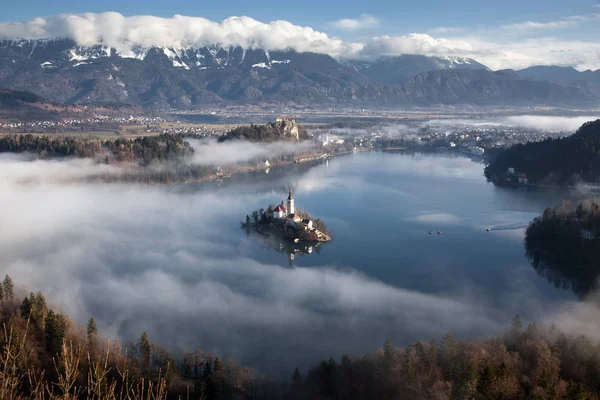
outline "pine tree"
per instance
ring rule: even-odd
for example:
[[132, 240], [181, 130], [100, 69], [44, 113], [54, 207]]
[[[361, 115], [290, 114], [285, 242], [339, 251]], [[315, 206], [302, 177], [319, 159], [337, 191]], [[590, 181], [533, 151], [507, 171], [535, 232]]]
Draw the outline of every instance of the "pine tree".
[[570, 381], [567, 386], [567, 391], [563, 398], [565, 400], [587, 400], [588, 396], [586, 391], [581, 382], [576, 382]]
[[520, 317], [519, 314], [516, 314], [513, 318], [511, 322], [511, 329], [513, 332], [520, 333], [522, 329], [522, 322]]
[[220, 357], [216, 357], [214, 361], [213, 373], [216, 373], [222, 370], [222, 364], [220, 359], [218, 358]]
[[141, 369], [143, 374], [148, 375], [150, 370], [151, 346], [146, 332], [143, 333], [138, 343], [138, 352], [140, 359], [140, 363]]
[[495, 379], [495, 374], [490, 362], [486, 361], [484, 366], [480, 372], [478, 380], [477, 387], [478, 392], [482, 394], [486, 394], [490, 387], [493, 383]]
[[3, 287], [4, 299], [8, 299], [13, 300], [14, 298], [14, 285], [9, 275], [6, 275], [4, 280], [3, 283]]
[[203, 372], [202, 376], [204, 380], [207, 380], [212, 374], [212, 360], [209, 358], [205, 363], [204, 365]]
[[47, 351], [54, 355], [58, 353], [61, 349], [62, 341], [65, 336], [66, 332], [66, 321], [62, 315], [58, 314], [51, 310], [49, 310], [46, 317], [44, 333], [46, 343], [46, 347]]
[[3, 285], [0, 285], [0, 301], [1, 303], [4, 298], [4, 292]]
[[396, 352], [394, 347], [392, 344], [390, 339], [387, 339], [385, 343], [384, 342], [383, 351], [384, 359], [387, 366], [391, 366], [393, 364]]
[[20, 314], [23, 319], [29, 319], [31, 312], [32, 305], [29, 299], [30, 298], [25, 297], [21, 305], [20, 310]]
[[300, 383], [302, 379], [299, 369], [296, 367], [293, 373], [292, 378], [292, 383], [296, 385]]
[[97, 337], [98, 331], [94, 318], [93, 317], [89, 319], [86, 329], [86, 334], [89, 341], [93, 340]]

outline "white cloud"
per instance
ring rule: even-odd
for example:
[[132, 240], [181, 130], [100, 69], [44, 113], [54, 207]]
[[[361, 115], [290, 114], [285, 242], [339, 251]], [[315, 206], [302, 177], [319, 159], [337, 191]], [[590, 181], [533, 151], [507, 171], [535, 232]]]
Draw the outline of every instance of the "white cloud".
[[459, 223], [461, 219], [457, 216], [453, 214], [447, 213], [430, 213], [426, 214], [422, 214], [414, 217], [407, 218], [406, 220], [411, 222], [415, 222], [428, 225], [434, 224], [451, 225], [455, 225]]
[[[519, 69], [534, 65], [572, 66], [580, 70], [600, 68], [600, 42], [588, 39], [595, 36], [589, 34], [583, 39], [574, 39], [578, 35], [571, 35], [569, 39], [558, 37], [539, 37], [540, 32], [576, 27], [600, 19], [600, 13], [566, 17], [555, 21], [541, 22], [531, 21], [482, 29], [470, 29], [462, 27], [433, 29], [426, 33], [415, 33], [394, 36], [382, 35], [352, 42], [317, 31], [310, 27], [295, 25], [288, 21], [278, 20], [264, 23], [245, 16], [231, 17], [216, 23], [205, 18], [176, 15], [168, 18], [149, 16], [134, 16], [126, 17], [116, 12], [76, 14], [68, 14], [39, 18], [26, 22], [0, 23], [0, 38], [46, 39], [64, 37], [73, 39], [79, 44], [85, 46], [100, 44], [112, 47], [122, 54], [130, 53], [134, 46], [148, 47], [152, 46], [182, 48], [214, 45], [275, 50], [293, 49], [299, 52], [312, 52], [328, 54], [334, 57], [359, 58], [375, 58], [382, 55], [413, 54], [471, 57], [495, 70], [509, 68]], [[331, 23], [329, 27], [349, 31], [376, 26], [380, 23], [376, 17], [365, 14], [356, 19], [343, 19]]]
[[375, 27], [379, 25], [380, 23], [379, 19], [375, 17], [368, 14], [361, 14], [360, 18], [356, 19], [340, 19], [332, 22], [328, 25], [341, 30], [350, 31], [354, 31], [362, 29]]
[[292, 49], [302, 52], [315, 52], [336, 55], [356, 54], [363, 46], [359, 43], [349, 43], [310, 28], [295, 25], [287, 21], [280, 20], [264, 23], [245, 16], [228, 18], [220, 22], [214, 22], [204, 18], [175, 15], [171, 19], [152, 16], [135, 16], [127, 17], [115, 12], [96, 13], [88, 13], [76, 15], [67, 14], [35, 19], [22, 23], [13, 22], [0, 24], [0, 37], [32, 39], [69, 38], [84, 46], [97, 45], [105, 45], [124, 52], [135, 46], [149, 47], [153, 46], [183, 48], [191, 46], [198, 47], [213, 45], [228, 46], [240, 46], [244, 48], [261, 48], [267, 50], [281, 50]]
[[290, 142], [277, 142], [264, 144], [264, 143], [259, 144], [246, 141], [234, 141], [222, 143], [200, 144], [194, 140], [190, 140], [195, 152], [191, 163], [205, 165], [226, 165], [255, 160], [260, 158], [267, 159], [276, 158], [285, 155], [295, 154], [305, 152], [311, 149], [315, 144], [311, 142], [296, 143]]
[[576, 26], [582, 23], [587, 22], [600, 20], [600, 14], [593, 13], [595, 14], [570, 16], [559, 20], [543, 22], [529, 21], [513, 24], [501, 25], [500, 28], [505, 30], [514, 31], [514, 30], [521, 31], [525, 31], [555, 29], [561, 29]]
[[455, 40], [440, 38], [435, 38], [427, 34], [412, 33], [405, 36], [386, 36], [374, 37], [371, 41], [367, 43], [362, 53], [366, 55], [373, 55], [414, 54], [439, 55], [470, 53], [473, 50], [470, 44], [462, 40]]

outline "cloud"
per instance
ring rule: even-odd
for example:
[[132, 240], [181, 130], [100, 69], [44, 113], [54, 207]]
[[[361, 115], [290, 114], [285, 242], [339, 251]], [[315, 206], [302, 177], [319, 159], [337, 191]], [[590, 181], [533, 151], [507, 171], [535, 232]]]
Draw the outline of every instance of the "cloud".
[[435, 38], [427, 34], [412, 33], [405, 36], [383, 36], [375, 37], [367, 44], [361, 53], [369, 56], [382, 55], [409, 54], [442, 55], [470, 53], [473, 50], [470, 44], [462, 40], [455, 40], [440, 38]]
[[[485, 29], [470, 29], [466, 27], [444, 27], [431, 30], [427, 33], [414, 32], [406, 35], [381, 35], [364, 38], [360, 41], [347, 41], [309, 27], [296, 25], [288, 21], [277, 20], [266, 23], [244, 16], [235, 16], [216, 22], [203, 18], [178, 15], [168, 18], [140, 15], [127, 17], [115, 12], [104, 13], [64, 14], [47, 17], [39, 17], [26, 22], [10, 22], [0, 23], [0, 38], [46, 39], [69, 38], [82, 46], [100, 45], [112, 47], [121, 55], [128, 56], [135, 53], [134, 48], [165, 47], [181, 49], [208, 46], [239, 46], [247, 49], [282, 50], [294, 50], [300, 52], [312, 52], [353, 59], [372, 59], [383, 55], [416, 54], [436, 56], [470, 57], [495, 70], [509, 68], [520, 69], [535, 65], [571, 66], [580, 70], [600, 68], [600, 42], [593, 39], [593, 35], [574, 32], [567, 37], [554, 36], [544, 37], [539, 34], [554, 30], [572, 28], [599, 20], [600, 14], [594, 13], [571, 16], [548, 22], [527, 21], [508, 25], [493, 26]], [[357, 18], [334, 21], [329, 26], [335, 29], [354, 31], [364, 28], [378, 26], [379, 22], [375, 16], [364, 14]]]
[[570, 16], [559, 20], [543, 22], [529, 21], [513, 24], [501, 25], [500, 28], [509, 31], [529, 31], [538, 30], [559, 29], [577, 26], [583, 23], [587, 22], [600, 20], [600, 14], [595, 13], [593, 14]]
[[64, 14], [44, 18], [40, 17], [27, 22], [16, 22], [0, 23], [0, 38], [46, 39], [61, 38], [68, 38], [83, 46], [102, 45], [111, 47], [122, 53], [130, 52], [133, 46], [150, 47], [154, 46], [179, 48], [213, 46], [238, 46], [250, 49], [280, 50], [293, 49], [300, 52], [315, 52], [336, 55], [356, 54], [364, 47], [359, 43], [349, 43], [310, 28], [295, 25], [287, 21], [280, 20], [264, 23], [245, 16], [228, 18], [220, 22], [214, 22], [204, 18], [175, 15], [171, 19], [152, 16], [133, 16], [127, 17], [115, 12], [104, 13]]
[[380, 25], [379, 19], [371, 15], [367, 14], [361, 14], [360, 18], [356, 19], [340, 19], [329, 23], [329, 25], [340, 30], [351, 31], [361, 30], [362, 29], [375, 27]]
[[[250, 210], [278, 200], [284, 195], [278, 189], [288, 184], [289, 174], [270, 181], [268, 190], [258, 192], [256, 183], [197, 191], [194, 186], [152, 186], [73, 182], [61, 185], [59, 177], [80, 170], [93, 177], [106, 167], [82, 164], [81, 160], [24, 162], [0, 156], [0, 200], [4, 234], [0, 236], [0, 263], [3, 271], [29, 290], [42, 290], [49, 299], [81, 324], [94, 315], [103, 333], [123, 341], [136, 340], [144, 330], [152, 340], [177, 350], [198, 347], [258, 368], [287, 376], [296, 365], [305, 368], [325, 358], [372, 352], [388, 338], [401, 345], [416, 339], [431, 339], [449, 331], [462, 337], [493, 334], [500, 331], [508, 317], [460, 287], [453, 293], [437, 295], [393, 286], [350, 269], [325, 265], [308, 268], [290, 268], [257, 259], [253, 250], [255, 244], [239, 230], [239, 220]], [[389, 158], [370, 165], [388, 170], [399, 167], [431, 170], [426, 159], [415, 157], [399, 164]], [[360, 156], [354, 168], [368, 167]], [[31, 182], [26, 185], [21, 182], [24, 176]], [[304, 173], [298, 180], [305, 186]], [[459, 161], [453, 168], [462, 169]]]
[[259, 159], [271, 159], [287, 155], [300, 153], [309, 151], [315, 144], [311, 142], [296, 143], [290, 142], [260, 143], [254, 143], [246, 141], [237, 141], [221, 143], [203, 144], [196, 140], [189, 140], [194, 148], [195, 153], [191, 162], [195, 164], [206, 165], [220, 165], [220, 166], [252, 161]]
[[518, 127], [541, 130], [568, 132], [574, 132], [585, 123], [600, 118], [600, 116], [579, 116], [575, 117], [553, 116], [525, 115], [519, 115], [517, 116], [509, 116], [496, 118], [482, 119], [451, 119], [431, 120], [424, 123], [424, 126], [435, 126], [439, 127], [460, 126], [496, 126]]
[[461, 218], [453, 214], [445, 213], [431, 213], [427, 214], [423, 214], [413, 217], [406, 218], [407, 221], [430, 225], [431, 224], [456, 225], [461, 221]]

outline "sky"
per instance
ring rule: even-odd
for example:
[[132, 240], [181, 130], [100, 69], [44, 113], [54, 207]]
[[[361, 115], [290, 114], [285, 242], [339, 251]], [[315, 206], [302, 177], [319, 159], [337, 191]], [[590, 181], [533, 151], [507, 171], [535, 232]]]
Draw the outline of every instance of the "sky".
[[[32, 0], [24, 7], [22, 1], [4, 0], [0, 23], [0, 37], [10, 38], [17, 37], [37, 38], [64, 35], [86, 44], [98, 41], [119, 32], [123, 35], [119, 40], [141, 44], [166, 45], [165, 39], [173, 38], [173, 45], [204, 44], [218, 30], [217, 38], [226, 45], [243, 45], [278, 50], [287, 48], [331, 54], [335, 57], [358, 58], [375, 58], [382, 55], [417, 54], [472, 57], [494, 69], [527, 67], [533, 65], [549, 65], [572, 66], [580, 70], [600, 68], [600, 4], [597, 0], [549, 1], [534, 0], [530, 1], [507, 0], [499, 3], [464, 0], [449, 2], [441, 0], [407, 1], [373, 0], [368, 2], [353, 0], [307, 0], [300, 2], [261, 0], [249, 2], [245, 0], [205, 1], [176, 0], [167, 2], [134, 0], [126, 2], [111, 0], [96, 2], [65, 0], [52, 2]], [[119, 16], [122, 20], [118, 25], [127, 29], [115, 29], [115, 22], [107, 23], [105, 18], [91, 28], [75, 24], [64, 16], [78, 15], [89, 22], [91, 16]], [[244, 28], [224, 26], [233, 17], [248, 17], [243, 21]], [[152, 16], [164, 18], [151, 20], [139, 16]], [[184, 20], [175, 16], [193, 17]], [[140, 30], [146, 37], [140, 40]], [[245, 36], [240, 39], [231, 33]]]

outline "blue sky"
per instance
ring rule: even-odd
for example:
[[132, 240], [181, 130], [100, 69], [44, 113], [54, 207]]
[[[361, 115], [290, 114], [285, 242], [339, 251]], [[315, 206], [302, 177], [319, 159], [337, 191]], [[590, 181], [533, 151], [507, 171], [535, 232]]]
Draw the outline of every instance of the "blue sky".
[[499, 2], [475, 0], [446, 1], [442, 0], [404, 1], [382, 0], [307, 0], [297, 1], [253, 0], [196, 1], [190, 0], [127, 0], [80, 1], [76, 0], [30, 0], [25, 3], [20, 0], [4, 0], [0, 17], [1, 21], [23, 21], [39, 16], [45, 16], [66, 13], [117, 11], [126, 16], [144, 14], [167, 17], [177, 14], [205, 17], [214, 20], [220, 20], [235, 15], [246, 15], [264, 22], [279, 19], [284, 19], [297, 24], [310, 26], [323, 30], [327, 29], [327, 22], [343, 18], [356, 18], [361, 14], [371, 14], [381, 21], [381, 29], [390, 34], [403, 34], [423, 31], [441, 26], [468, 26], [472, 27], [516, 23], [527, 20], [536, 21], [545, 21], [558, 19], [570, 15], [578, 15], [590, 12], [594, 4], [599, 4], [594, 0], [506, 0]]
[[[506, 0], [498, 2], [475, 0], [446, 1], [442, 0], [399, 1], [385, 0], [304, 0], [300, 1], [248, 0], [193, 1], [189, 0], [118, 0], [89, 1], [67, 0], [57, 1], [29, 0], [24, 7], [22, 0], [4, 0], [0, 17], [0, 38], [39, 38], [66, 36], [83, 45], [104, 44], [117, 47], [125, 42], [161, 46], [206, 45], [209, 40], [219, 41], [218, 45], [239, 45], [270, 50], [292, 49], [325, 53], [336, 57], [359, 58], [373, 58], [383, 55], [416, 54], [472, 57], [494, 69], [526, 67], [532, 65], [550, 65], [572, 66], [581, 70], [600, 68], [600, 5], [597, 0]], [[225, 20], [232, 16], [246, 16], [253, 19]], [[76, 20], [58, 14], [76, 14]], [[140, 18], [151, 14], [164, 19]], [[173, 15], [205, 18], [180, 18]], [[82, 16], [83, 13], [96, 13], [91, 16]]]

